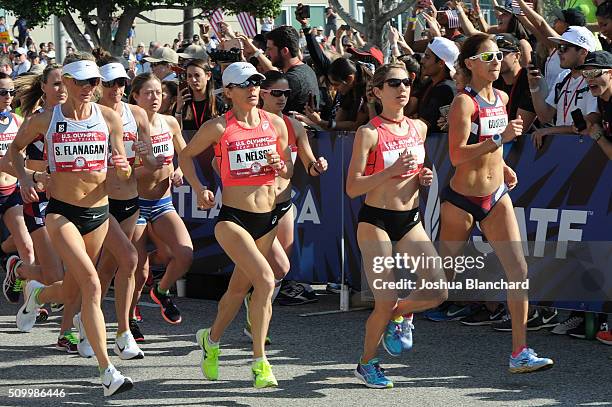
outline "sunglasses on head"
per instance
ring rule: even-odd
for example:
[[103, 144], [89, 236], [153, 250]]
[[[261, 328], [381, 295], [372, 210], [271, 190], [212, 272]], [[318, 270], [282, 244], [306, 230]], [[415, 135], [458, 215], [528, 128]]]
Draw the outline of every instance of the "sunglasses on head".
[[569, 48], [579, 48], [574, 45], [570, 44], [559, 44], [557, 47], [558, 52], [562, 53], [566, 52]]
[[474, 60], [479, 59], [483, 62], [489, 63], [493, 61], [495, 59], [498, 61], [502, 61], [504, 56], [503, 57], [503, 52], [499, 51], [490, 51], [488, 52], [484, 52], [473, 56], [468, 59], [470, 59]]
[[80, 87], [86, 86], [88, 85], [94, 87], [98, 86], [100, 83], [100, 78], [91, 78], [80, 80], [72, 78], [75, 84]]
[[4, 97], [8, 95], [12, 97], [13, 97], [16, 95], [17, 91], [14, 89], [0, 89], [0, 96], [2, 96]]
[[259, 87], [263, 81], [259, 78], [251, 78], [249, 79], [248, 79], [242, 83], [238, 84], [231, 84], [227, 87], [233, 88], [231, 87], [237, 87], [241, 89], [245, 89], [252, 86], [255, 87]]
[[102, 85], [107, 88], [111, 88], [115, 86], [124, 87], [127, 85], [127, 78], [121, 77], [122, 78], [117, 78], [113, 80], [109, 81], [102, 81]]
[[269, 89], [263, 89], [262, 91], [269, 94], [274, 97], [279, 97], [284, 96], [287, 98], [289, 98], [291, 91], [290, 89], [284, 90], [277, 89], [273, 89], [267, 90]]
[[601, 76], [609, 70], [610, 69], [592, 69], [588, 70], [583, 70], [582, 72], [582, 76], [586, 79], [593, 79], [597, 78]]
[[384, 83], [386, 83], [389, 87], [393, 88], [397, 88], [398, 87], [403, 83], [405, 87], [409, 87], [411, 86], [413, 82], [411, 78], [405, 78], [401, 79], [395, 78], [385, 79]]

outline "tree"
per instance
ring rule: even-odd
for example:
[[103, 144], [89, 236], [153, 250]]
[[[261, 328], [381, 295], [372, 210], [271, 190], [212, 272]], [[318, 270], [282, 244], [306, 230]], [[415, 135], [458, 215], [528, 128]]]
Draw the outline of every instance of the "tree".
[[[30, 0], [0, 0], [0, 7], [10, 11], [17, 15], [25, 18], [32, 27], [45, 25], [52, 15], [57, 15], [67, 31], [76, 47], [80, 50], [91, 51], [91, 47], [83, 35], [89, 34], [95, 46], [99, 46], [110, 51], [114, 55], [121, 55], [130, 29], [137, 17], [147, 22], [160, 25], [177, 26], [196, 19], [208, 17], [215, 8], [222, 8], [231, 14], [245, 11], [257, 16], [279, 15], [282, 0], [260, 0], [256, 1], [242, 0], [39, 0], [34, 3]], [[142, 14], [147, 11], [166, 9], [182, 10], [186, 8], [205, 9], [186, 21], [168, 22], [153, 21]], [[112, 34], [112, 25], [114, 16], [118, 16], [118, 27], [113, 41]], [[85, 27], [84, 31], [79, 28], [73, 14], [82, 21]]]
[[414, 0], [407, 0], [400, 2], [393, 0], [363, 0], [364, 10], [364, 22], [360, 23], [354, 18], [340, 5], [339, 0], [329, 0], [330, 5], [333, 6], [343, 20], [353, 28], [366, 36], [369, 43], [378, 47], [382, 50], [387, 48], [387, 34], [390, 21], [399, 15], [409, 10], [417, 2]]

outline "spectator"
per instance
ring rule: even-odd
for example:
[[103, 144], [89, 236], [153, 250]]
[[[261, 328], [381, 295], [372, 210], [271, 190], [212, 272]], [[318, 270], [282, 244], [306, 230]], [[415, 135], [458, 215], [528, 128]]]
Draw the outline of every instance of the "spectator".
[[178, 91], [178, 84], [174, 81], [167, 81], [162, 83], [162, 100], [160, 108], [158, 113], [163, 114], [174, 116], [176, 109], [176, 102]]
[[13, 72], [12, 64], [10, 60], [7, 56], [1, 56], [0, 59], [0, 72], [12, 76]]
[[15, 59], [14, 62], [15, 68], [13, 74], [14, 78], [26, 72], [28, 72], [31, 67], [31, 62], [28, 60], [27, 55], [28, 51], [22, 47], [18, 47], [14, 54]]
[[203, 45], [199, 35], [198, 34], [194, 34], [192, 38], [192, 44], [201, 46]]
[[5, 16], [0, 16], [0, 32], [4, 32], [8, 31], [7, 26], [6, 28], [6, 23]]
[[143, 58], [144, 58], [145, 54], [145, 44], [142, 42], [140, 42], [137, 47], [135, 53], [136, 61], [140, 63]]
[[586, 132], [602, 149], [610, 160], [612, 160], [612, 54], [605, 51], [596, 51], [588, 55], [583, 65], [579, 66], [577, 69], [582, 70], [582, 75], [586, 79], [593, 97], [597, 97], [597, 106], [601, 119], [595, 122]]
[[182, 53], [178, 53], [179, 57], [185, 60], [199, 59], [204, 60], [208, 60], [208, 55], [205, 49], [201, 46], [192, 44], [185, 48]]
[[428, 133], [435, 133], [443, 131], [438, 124], [441, 116], [447, 116], [448, 111], [456, 93], [456, 86], [452, 78], [455, 73], [454, 66], [457, 60], [459, 54], [459, 50], [453, 41], [442, 37], [435, 37], [428, 45], [421, 62], [422, 74], [430, 78], [418, 96], [418, 117], [426, 123], [428, 127]]
[[27, 54], [27, 58], [31, 65], [31, 66], [35, 65], [40, 64], [40, 58], [38, 53], [34, 51], [28, 51]]
[[[299, 46], [299, 36], [296, 30], [290, 26], [281, 26], [268, 33], [267, 38], [266, 56], [270, 59], [265, 61], [284, 72], [287, 80], [292, 91], [286, 106], [284, 112], [289, 112], [293, 111], [302, 112], [312, 96], [315, 109], [317, 111], [320, 98], [317, 78], [313, 70], [301, 60]], [[262, 63], [261, 57], [259, 62]]]
[[335, 35], [336, 33], [338, 28], [337, 23], [337, 15], [334, 10], [332, 6], [325, 8], [325, 15], [326, 21], [325, 25], [324, 34], [325, 37], [329, 37], [333, 31]]
[[595, 38], [587, 28], [583, 27], [572, 26], [559, 38], [551, 38], [557, 44], [561, 68], [570, 69], [569, 73], [560, 73], [554, 83], [554, 86], [547, 95], [542, 90], [545, 86], [539, 70], [534, 70], [529, 76], [529, 84], [536, 113], [541, 123], [552, 122], [556, 115], [555, 126], [536, 130], [532, 135], [535, 147], [541, 148], [543, 137], [548, 134], [574, 133], [573, 120], [570, 112], [576, 109], [580, 109], [588, 122], [594, 122], [594, 116], [597, 112], [597, 100], [589, 91], [588, 86], [577, 67], [583, 64], [588, 53], [595, 50]]
[[266, 34], [274, 29], [274, 19], [271, 17], [265, 17], [261, 19], [260, 18], [261, 28], [261, 34], [265, 35]]
[[43, 43], [45, 42], [39, 44], [39, 51], [48, 52], [48, 47], [47, 43]]
[[53, 42], [48, 42], [47, 45], [48, 52], [53, 51], [55, 51], [55, 46]]
[[135, 25], [132, 25], [128, 32], [127, 39], [127, 45], [131, 47], [133, 46], [134, 39], [135, 35]]
[[596, 12], [597, 22], [600, 30], [599, 39], [603, 49], [604, 50], [609, 52], [612, 51], [612, 2], [606, 1], [599, 5]]
[[26, 40], [29, 36], [29, 30], [28, 28], [26, 19], [22, 17], [19, 17], [12, 28], [12, 33], [14, 37], [15, 35], [15, 28], [17, 27], [18, 31], [18, 35], [16, 36], [18, 39], [19, 43], [19, 47], [23, 47], [25, 44]]
[[509, 95], [509, 99], [506, 108], [509, 120], [515, 120], [519, 114], [523, 120], [523, 131], [527, 132], [536, 118], [535, 111], [529, 87], [527, 69], [521, 67], [520, 62], [520, 44], [518, 39], [511, 34], [501, 34], [496, 36], [496, 40], [499, 50], [503, 52], [504, 57], [501, 63], [500, 77], [493, 84], [494, 88], [505, 91]]
[[316, 30], [315, 40], [319, 43], [324, 42], [322, 41], [326, 38], [323, 34], [323, 33], [324, 30], [322, 26], [318, 26]]
[[162, 47], [155, 50], [152, 55], [144, 58], [148, 62], [151, 64], [151, 70], [162, 82], [167, 81], [173, 81], [177, 79], [177, 75], [172, 68], [178, 65], [178, 56], [175, 51], [168, 47]]

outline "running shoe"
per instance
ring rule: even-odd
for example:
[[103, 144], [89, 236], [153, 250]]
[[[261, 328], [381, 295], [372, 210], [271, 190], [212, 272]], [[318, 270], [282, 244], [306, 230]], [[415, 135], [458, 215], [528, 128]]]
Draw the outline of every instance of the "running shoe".
[[294, 281], [283, 281], [283, 284], [277, 298], [278, 303], [283, 306], [291, 306], [300, 305], [317, 302], [316, 295], [312, 289], [307, 289], [307, 285], [298, 283]]
[[77, 345], [78, 352], [80, 356], [85, 358], [89, 358], [95, 355], [93, 349], [88, 341], [85, 329], [81, 319], [81, 314], [79, 311], [73, 318], [73, 325], [78, 331], [79, 337], [79, 341]]
[[402, 335], [400, 339], [402, 344], [402, 350], [407, 351], [411, 350], [413, 346], [413, 340], [412, 331], [414, 330], [413, 319], [413, 313], [409, 317], [405, 316], [401, 327], [402, 331]]
[[[244, 329], [243, 328], [243, 332], [251, 341], [253, 340], [252, 335], [252, 330], [249, 313], [250, 300], [251, 296], [251, 292], [250, 291], [244, 299], [244, 303], [246, 311], [246, 325]], [[267, 336], [266, 335], [265, 344], [266, 345], [270, 345], [271, 341], [269, 337]]]
[[549, 369], [553, 367], [554, 363], [550, 358], [539, 358], [532, 348], [524, 348], [516, 358], [511, 355], [509, 361], [509, 371], [512, 373], [527, 373], [536, 371]]
[[328, 283], [327, 282], [326, 291], [327, 292], [331, 294], [337, 294], [341, 293], [342, 285], [338, 283], [330, 283], [332, 282]]
[[3, 283], [3, 293], [8, 302], [15, 304], [19, 302], [19, 298], [25, 284], [25, 281], [17, 277], [16, 270], [22, 263], [18, 256], [12, 255], [7, 258], [5, 265], [6, 273]]
[[543, 328], [547, 328], [556, 327], [559, 323], [558, 316], [558, 312], [556, 308], [541, 308], [537, 310], [536, 317], [528, 321], [527, 326], [527, 330], [531, 331], [535, 331], [539, 330]]
[[436, 309], [427, 312], [423, 315], [428, 319], [435, 322], [461, 320], [477, 311], [478, 307], [471, 304], [465, 305], [450, 304], [449, 306]]
[[[497, 331], [508, 332], [512, 332], [512, 326], [511, 317], [508, 312], [500, 321], [495, 322], [491, 324], [492, 328]], [[534, 321], [539, 318], [539, 314], [537, 309], [533, 309], [528, 315], [527, 324], [527, 330], [538, 330], [541, 328], [536, 325], [533, 325]]]
[[135, 310], [135, 317], [137, 322], [142, 322], [143, 320], [143, 318], [140, 309], [138, 305], [136, 305]]
[[384, 369], [380, 367], [378, 359], [375, 358], [370, 360], [367, 364], [363, 364], [360, 362], [354, 372], [354, 375], [364, 383], [367, 387], [380, 389], [385, 388], [393, 388], [393, 382], [385, 376]]
[[559, 324], [553, 329], [550, 331], [554, 334], [563, 335], [569, 333], [567, 332], [576, 328], [581, 324], [584, 324], [584, 312], [572, 312], [568, 318], [563, 322]]
[[142, 333], [136, 320], [132, 319], [130, 319], [129, 324], [130, 331], [134, 339], [137, 343], [145, 342], [145, 339], [143, 334]]
[[69, 354], [74, 354], [78, 353], [77, 345], [78, 343], [78, 339], [74, 333], [70, 330], [59, 336], [55, 347], [58, 350], [65, 351]]
[[24, 303], [17, 313], [16, 320], [18, 329], [23, 332], [30, 332], [33, 328], [36, 322], [37, 309], [43, 305], [38, 303], [36, 298], [41, 289], [45, 287], [44, 285], [34, 280], [30, 280], [25, 287], [25, 294]]
[[37, 311], [36, 319], [36, 323], [42, 323], [48, 320], [49, 314], [48, 310], [45, 308], [39, 308]]
[[64, 304], [50, 303], [51, 312], [56, 313], [62, 312], [64, 308]]
[[272, 371], [271, 366], [267, 359], [262, 360], [254, 361], [251, 368], [253, 376], [253, 384], [255, 388], [277, 387], [278, 383]]
[[399, 320], [390, 320], [387, 325], [385, 332], [383, 334], [382, 343], [385, 350], [392, 356], [399, 356], [401, 353], [403, 348], [402, 337], [403, 336], [402, 331], [403, 317]]
[[505, 307], [502, 303], [492, 312], [483, 304], [475, 313], [466, 317], [460, 321], [462, 325], [475, 326], [489, 325], [495, 322], [500, 322], [506, 314]]
[[182, 320], [181, 315], [179, 310], [174, 303], [170, 295], [163, 294], [158, 291], [158, 286], [151, 289], [150, 294], [151, 299], [161, 307], [160, 311], [163, 318], [166, 322], [172, 324], [179, 324]]
[[611, 331], [606, 323], [605, 322], [602, 326], [601, 330], [597, 333], [596, 338], [599, 341], [607, 345], [612, 345], [612, 331]]
[[219, 359], [220, 351], [219, 344], [213, 345], [209, 343], [210, 328], [198, 330], [196, 334], [196, 339], [198, 344], [202, 350], [201, 369], [205, 377], [209, 380], [218, 380], [218, 375]]
[[584, 339], [586, 338], [586, 323], [584, 318], [579, 325], [567, 331], [566, 334], [575, 338]]
[[120, 335], [116, 337], [114, 348], [114, 353], [118, 356], [123, 360], [144, 359], [144, 353], [138, 346], [134, 338], [129, 330]]
[[104, 396], [106, 397], [121, 393], [129, 390], [133, 388], [133, 382], [131, 378], [123, 376], [113, 365], [109, 365], [105, 371], [101, 375], [102, 385], [104, 389]]

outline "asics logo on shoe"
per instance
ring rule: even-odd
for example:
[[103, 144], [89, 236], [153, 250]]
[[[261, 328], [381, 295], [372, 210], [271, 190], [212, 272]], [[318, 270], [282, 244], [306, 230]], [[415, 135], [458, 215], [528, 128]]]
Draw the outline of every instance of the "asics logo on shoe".
[[124, 348], [120, 347], [117, 343], [117, 347], [121, 353], [122, 352], [126, 349], [126, 347], [122, 347]]
[[107, 385], [104, 383], [101, 384], [107, 389], [110, 390], [110, 387], [112, 383], [111, 383]]

